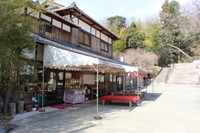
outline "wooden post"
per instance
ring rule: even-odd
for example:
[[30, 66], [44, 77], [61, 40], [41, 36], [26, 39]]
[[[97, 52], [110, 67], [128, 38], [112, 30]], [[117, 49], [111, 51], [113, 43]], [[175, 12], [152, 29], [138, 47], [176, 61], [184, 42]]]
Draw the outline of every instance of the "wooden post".
[[132, 102], [130, 100], [129, 105], [129, 107], [132, 107]]
[[102, 100], [102, 105], [105, 105], [105, 100]]

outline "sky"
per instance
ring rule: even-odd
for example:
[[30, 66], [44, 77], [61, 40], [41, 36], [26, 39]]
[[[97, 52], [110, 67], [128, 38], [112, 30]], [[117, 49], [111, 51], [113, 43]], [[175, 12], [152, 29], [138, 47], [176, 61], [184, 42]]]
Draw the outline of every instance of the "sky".
[[[78, 7], [84, 12], [98, 22], [100, 22], [104, 20], [109, 17], [112, 17], [118, 15], [125, 17], [128, 20], [126, 21], [136, 20], [140, 20], [142, 21], [152, 17], [158, 16], [159, 11], [161, 11], [162, 4], [163, 4], [165, 0], [55, 0], [55, 2], [57, 2], [66, 6], [71, 4], [71, 3], [75, 2]], [[188, 1], [192, 1], [190, 0], [175, 0], [177, 1], [182, 5], [186, 4]], [[172, 0], [168, 0], [170, 1]]]

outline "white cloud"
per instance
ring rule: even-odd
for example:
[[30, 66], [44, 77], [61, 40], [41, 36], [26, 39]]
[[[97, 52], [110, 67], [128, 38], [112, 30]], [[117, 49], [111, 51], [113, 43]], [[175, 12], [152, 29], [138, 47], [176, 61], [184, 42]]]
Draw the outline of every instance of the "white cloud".
[[[129, 19], [133, 18], [133, 17], [137, 19], [145, 19], [145, 18], [153, 16], [158, 15], [162, 8], [162, 4], [164, 3], [164, 0], [163, 1], [157, 0], [153, 0], [151, 5], [145, 6], [142, 8], [136, 10], [131, 13], [130, 13], [127, 15], [125, 16]], [[188, 3], [191, 0], [177, 0], [180, 4], [181, 5]], [[169, 0], [171, 1], [173, 0]]]
[[[188, 3], [188, 2], [192, 0], [175, 0], [178, 1], [180, 5]], [[173, 0], [169, 0], [171, 1]]]
[[131, 18], [134, 17], [138, 19], [139, 17], [141, 19], [146, 17], [149, 16], [156, 14], [158, 14], [160, 12], [161, 8], [161, 6], [159, 5], [153, 5], [151, 6], [145, 7], [137, 10], [131, 13], [126, 16], [127, 18]]
[[122, 5], [124, 6], [121, 6], [117, 14], [119, 15], [124, 14], [127, 10], [127, 5]]

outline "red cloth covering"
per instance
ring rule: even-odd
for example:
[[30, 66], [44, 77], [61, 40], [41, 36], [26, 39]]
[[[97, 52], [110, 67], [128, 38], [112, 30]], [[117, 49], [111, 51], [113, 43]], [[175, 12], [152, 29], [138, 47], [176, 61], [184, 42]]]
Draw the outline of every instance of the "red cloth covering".
[[107, 96], [103, 96], [99, 99], [101, 100], [105, 100], [118, 101], [130, 101], [135, 103], [136, 102], [139, 100], [139, 96], [125, 96], [111, 95], [105, 95]]

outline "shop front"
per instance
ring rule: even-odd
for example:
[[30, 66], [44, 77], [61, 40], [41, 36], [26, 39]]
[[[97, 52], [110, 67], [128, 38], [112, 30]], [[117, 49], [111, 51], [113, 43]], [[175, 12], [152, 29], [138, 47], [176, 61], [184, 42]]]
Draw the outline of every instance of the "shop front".
[[37, 40], [41, 45], [39, 50], [42, 57], [40, 66], [37, 70], [37, 72], [39, 79], [35, 93], [37, 100], [41, 106], [63, 103], [63, 102], [72, 104], [81, 103], [85, 102], [85, 101], [97, 99], [102, 96], [110, 94], [114, 92], [123, 92], [134, 89], [137, 85], [137, 81], [131, 75], [140, 71], [137, 67], [134, 67], [127, 64], [119, 61], [112, 58], [105, 57], [100, 55], [86, 52], [86, 51], [75, 48], [69, 47], [53, 41], [37, 36]]
[[[120, 62], [113, 59], [104, 58], [106, 59], [100, 59], [95, 55], [90, 56], [79, 53], [80, 51], [76, 50], [76, 53], [65, 49], [49, 45], [44, 45], [44, 58], [43, 63], [44, 73], [43, 84], [41, 84], [41, 94], [43, 91], [45, 101], [44, 105], [55, 104], [64, 102], [67, 103], [74, 104], [96, 99], [97, 95], [102, 96], [112, 92], [109, 88], [112, 81], [110, 83], [110, 75], [117, 77], [118, 73], [125, 71], [122, 64], [118, 64]], [[121, 82], [122, 86], [124, 84]]]

